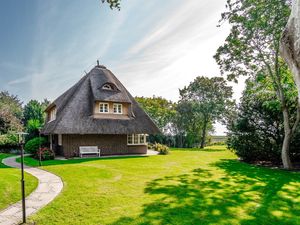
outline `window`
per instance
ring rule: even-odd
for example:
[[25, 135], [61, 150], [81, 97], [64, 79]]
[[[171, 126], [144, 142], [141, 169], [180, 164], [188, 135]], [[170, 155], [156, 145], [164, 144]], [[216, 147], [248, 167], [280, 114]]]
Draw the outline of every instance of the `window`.
[[130, 145], [145, 145], [147, 144], [146, 140], [146, 136], [148, 135], [145, 134], [131, 134], [127, 136], [127, 144]]
[[113, 112], [116, 114], [122, 114], [122, 104], [114, 104], [113, 107]]
[[102, 89], [107, 90], [113, 90], [113, 88], [110, 84], [106, 84], [104, 85], [103, 85]]
[[118, 91], [118, 89], [116, 85], [112, 83], [105, 83], [101, 88], [102, 90], [117, 91]]
[[127, 143], [129, 144], [133, 144], [132, 139], [132, 135], [128, 135], [127, 138]]
[[146, 142], [145, 139], [145, 135], [139, 135], [139, 142], [141, 143], [145, 143]]
[[56, 108], [53, 108], [49, 113], [49, 122], [50, 122], [56, 119]]
[[102, 113], [109, 113], [109, 104], [107, 103], [100, 103], [99, 106], [99, 112]]

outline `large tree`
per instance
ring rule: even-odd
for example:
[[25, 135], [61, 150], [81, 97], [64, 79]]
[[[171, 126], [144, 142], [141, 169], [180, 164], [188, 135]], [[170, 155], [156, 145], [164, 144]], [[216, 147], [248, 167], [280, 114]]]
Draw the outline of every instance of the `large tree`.
[[25, 105], [24, 110], [24, 121], [25, 125], [27, 125], [29, 120], [35, 120], [39, 121], [40, 124], [43, 124], [45, 121], [45, 115], [46, 117], [45, 111], [46, 107], [50, 104], [50, 101], [46, 99], [45, 99], [41, 102], [40, 102], [36, 100], [31, 100]]
[[274, 0], [270, 1], [264, 0], [227, 0], [227, 11], [222, 14], [222, 21], [228, 21], [232, 26], [229, 36], [227, 37], [224, 45], [218, 48], [215, 58], [220, 67], [223, 74], [227, 74], [228, 80], [236, 80], [241, 75], [251, 76], [253, 77], [259, 74], [265, 74], [269, 76], [277, 96], [280, 101], [282, 115], [283, 113], [285, 134], [282, 148], [282, 160], [284, 167], [288, 169], [292, 168], [289, 153], [289, 147], [299, 122], [299, 105], [297, 108], [297, 114], [296, 118], [291, 118], [288, 108], [285, 94], [283, 90], [282, 73], [284, 71], [280, 62], [280, 42], [281, 34], [289, 17], [290, 11], [288, 1], [282, 0]]
[[193, 118], [199, 118], [199, 121], [192, 121], [195, 125], [202, 123], [201, 132], [201, 142], [200, 146], [202, 149], [205, 145], [205, 142], [207, 134], [207, 130], [209, 126], [209, 124], [213, 124], [216, 120], [221, 120], [226, 113], [229, 108], [232, 104], [231, 98], [232, 96], [232, 87], [228, 86], [225, 80], [221, 77], [216, 77], [210, 78], [202, 76], [199, 76], [192, 82], [186, 87], [180, 90], [180, 102], [187, 102], [192, 105], [192, 108], [195, 114], [198, 114], [199, 116]]
[[6, 91], [2, 91], [1, 93], [0, 91], [0, 134], [4, 134], [8, 133], [15, 132], [22, 130], [22, 126], [21, 122], [22, 116], [22, 104], [18, 98], [17, 96], [11, 95]]
[[[253, 78], [248, 78], [246, 82], [246, 87], [244, 91], [235, 117], [228, 124], [228, 146], [234, 150], [238, 156], [247, 161], [270, 161], [274, 163], [277, 163], [281, 161], [281, 149], [284, 135], [283, 116], [281, 112], [281, 104], [277, 97], [270, 77], [260, 74]], [[286, 73], [282, 73], [282, 80], [284, 80], [284, 92], [287, 97], [287, 104], [291, 117], [296, 117], [297, 97], [297, 91], [290, 72], [287, 68]], [[290, 147], [292, 159], [296, 159], [300, 155], [299, 144], [299, 134], [300, 129], [298, 128], [295, 134], [296, 135]]]
[[135, 97], [135, 99], [139, 104], [155, 122], [158, 127], [163, 131], [168, 128], [166, 126], [172, 122], [172, 118], [174, 117], [176, 113], [175, 108], [175, 104], [172, 102], [164, 98], [160, 97], [152, 96], [154, 97]]
[[36, 100], [31, 100], [25, 105], [24, 110], [24, 124], [26, 127], [26, 129], [29, 134], [27, 137], [28, 140], [38, 135], [39, 134], [39, 130], [43, 125], [45, 121], [46, 113], [44, 112], [46, 108], [50, 102], [46, 99], [43, 100], [45, 101], [41, 102], [40, 102]]
[[283, 57], [286, 61], [290, 68], [294, 77], [295, 82], [297, 86], [298, 92], [298, 101], [300, 101], [300, 0], [293, 0], [292, 9], [288, 22], [284, 31], [282, 35], [281, 44], [281, 53]]
[[24, 121], [26, 126], [30, 120], [36, 120], [40, 122], [42, 124], [44, 121], [43, 109], [42, 108], [41, 103], [36, 100], [31, 100], [25, 105], [24, 110]]

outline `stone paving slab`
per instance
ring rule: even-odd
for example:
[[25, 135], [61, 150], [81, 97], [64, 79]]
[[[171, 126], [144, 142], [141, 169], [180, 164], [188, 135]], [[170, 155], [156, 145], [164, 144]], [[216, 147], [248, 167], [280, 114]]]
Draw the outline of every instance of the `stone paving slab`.
[[[41, 169], [24, 166], [25, 172], [29, 173], [37, 178], [39, 182], [38, 186], [35, 191], [30, 194], [26, 199], [26, 207], [27, 217], [35, 213], [55, 199], [60, 192], [62, 191], [63, 187], [63, 183], [61, 178], [51, 173]], [[19, 224], [22, 220], [22, 208], [21, 201], [16, 203], [1, 211], [0, 212], [0, 225], [15, 225]], [[2, 162], [6, 165], [11, 167], [20, 168], [20, 164], [15, 160], [20, 156], [15, 156], [13, 157], [5, 158]]]

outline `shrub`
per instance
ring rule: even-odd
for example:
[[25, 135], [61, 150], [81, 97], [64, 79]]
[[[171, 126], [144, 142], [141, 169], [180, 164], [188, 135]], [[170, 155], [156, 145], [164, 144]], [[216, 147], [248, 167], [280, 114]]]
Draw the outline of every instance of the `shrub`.
[[169, 148], [168, 146], [157, 143], [156, 142], [153, 146], [154, 150], [159, 152], [159, 154], [165, 155], [169, 154]]
[[154, 144], [150, 143], [148, 143], [148, 147], [147, 145], [148, 149], [154, 149]]
[[15, 149], [19, 147], [18, 140], [18, 139], [17, 135], [9, 134], [3, 134], [5, 135], [0, 135], [0, 151], [5, 152], [9, 152], [11, 150]]
[[[246, 87], [237, 110], [237, 114], [233, 115], [231, 121], [228, 122], [228, 138], [227, 143], [229, 148], [233, 150], [242, 160], [250, 162], [257, 161], [269, 161], [275, 164], [281, 164], [281, 151], [284, 135], [284, 131], [283, 118], [281, 110], [281, 104], [278, 100], [275, 92], [270, 90], [270, 81], [266, 79], [262, 74], [254, 79], [251, 79], [246, 82]], [[300, 155], [300, 128], [298, 127], [290, 145], [290, 152], [291, 160], [295, 162], [299, 159]], [[291, 118], [296, 118], [296, 98], [292, 97], [296, 92], [291, 88], [285, 88], [285, 96], [291, 96], [287, 98], [287, 105]], [[284, 77], [283, 80], [288, 81], [293, 79], [291, 78], [285, 77], [291, 74], [283, 72]], [[287, 83], [287, 87], [290, 87]]]
[[43, 147], [46, 145], [47, 141], [48, 140], [44, 137], [37, 137], [35, 138], [34, 138], [30, 140], [26, 143], [24, 148], [26, 152], [31, 154], [36, 155], [38, 150], [40, 146]]
[[41, 147], [35, 156], [35, 158], [39, 159], [39, 154], [41, 154], [41, 159], [42, 161], [47, 160], [53, 160], [55, 158], [55, 154], [54, 151], [49, 148], [45, 147], [42, 148]]

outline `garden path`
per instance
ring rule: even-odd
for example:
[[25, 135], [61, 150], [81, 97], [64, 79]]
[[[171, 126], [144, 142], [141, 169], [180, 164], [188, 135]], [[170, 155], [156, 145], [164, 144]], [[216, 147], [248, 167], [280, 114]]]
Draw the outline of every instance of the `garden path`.
[[[26, 199], [26, 210], [27, 216], [32, 215], [55, 199], [62, 190], [63, 188], [63, 183], [61, 178], [51, 173], [41, 169], [24, 166], [25, 172], [29, 173], [37, 178], [39, 182], [38, 186], [35, 191], [30, 194]], [[22, 220], [22, 206], [21, 201], [16, 203], [1, 211], [0, 212], [0, 225], [12, 225], [19, 224]], [[5, 158], [2, 162], [6, 165], [12, 167], [17, 168], [21, 167], [20, 163], [16, 162], [16, 158], [20, 156], [15, 156], [13, 157]]]

